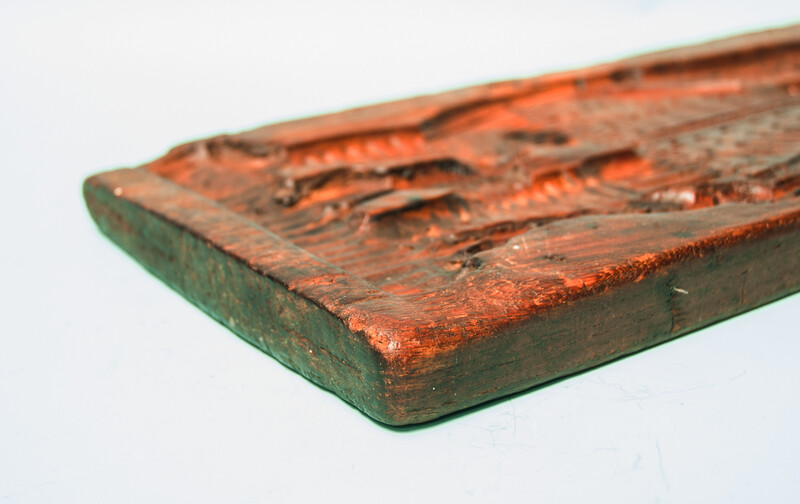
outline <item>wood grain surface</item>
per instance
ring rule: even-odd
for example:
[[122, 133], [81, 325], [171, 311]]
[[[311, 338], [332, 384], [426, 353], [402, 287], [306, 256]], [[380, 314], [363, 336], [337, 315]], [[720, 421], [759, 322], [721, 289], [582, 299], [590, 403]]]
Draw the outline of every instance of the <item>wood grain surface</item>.
[[99, 174], [85, 181], [86, 202], [100, 229], [166, 282], [250, 342], [382, 422], [399, 425], [422, 422], [632, 353], [800, 289], [800, 27], [795, 26], [652, 54], [581, 70], [480, 86], [294, 121], [188, 143], [145, 166]]

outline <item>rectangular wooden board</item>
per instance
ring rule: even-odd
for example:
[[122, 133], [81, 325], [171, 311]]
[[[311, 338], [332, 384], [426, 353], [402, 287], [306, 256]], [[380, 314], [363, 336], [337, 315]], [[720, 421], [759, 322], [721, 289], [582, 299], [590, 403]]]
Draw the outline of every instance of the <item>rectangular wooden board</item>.
[[647, 55], [581, 70], [486, 85], [262, 127], [256, 130], [191, 142], [144, 166], [98, 174], [84, 182], [85, 201], [99, 228], [161, 279], [251, 343], [381, 422], [398, 425], [422, 422], [576, 372], [657, 344], [800, 289], [800, 27], [796, 26]]

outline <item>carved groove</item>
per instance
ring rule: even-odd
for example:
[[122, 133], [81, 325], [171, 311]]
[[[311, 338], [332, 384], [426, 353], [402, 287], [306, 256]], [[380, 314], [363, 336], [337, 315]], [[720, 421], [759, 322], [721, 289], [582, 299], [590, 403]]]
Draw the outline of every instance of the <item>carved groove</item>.
[[396, 296], [432, 292], [486, 266], [484, 258], [525, 253], [549, 264], [559, 263], [538, 244], [523, 239], [537, 227], [583, 216], [691, 211], [714, 206], [759, 204], [797, 197], [800, 192], [800, 103], [796, 90], [800, 45], [788, 43], [760, 49], [717, 53], [687, 62], [677, 59], [622, 66], [611, 71], [532, 85], [499, 84], [484, 95], [449, 102], [426, 115], [418, 110], [394, 113], [398, 127], [376, 127], [354, 133], [327, 123], [318, 136], [301, 130], [280, 137], [220, 137], [180, 148], [147, 168], [222, 204], [323, 259]]

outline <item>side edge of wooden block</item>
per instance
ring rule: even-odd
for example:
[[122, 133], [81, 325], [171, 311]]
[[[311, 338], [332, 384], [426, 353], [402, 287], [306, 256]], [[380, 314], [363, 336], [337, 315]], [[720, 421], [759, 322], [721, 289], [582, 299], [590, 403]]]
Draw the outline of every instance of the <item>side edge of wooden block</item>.
[[103, 174], [88, 179], [83, 187], [88, 208], [102, 231], [162, 280], [245, 339], [319, 385], [333, 391], [375, 419], [394, 426], [421, 423], [599, 365], [652, 346], [799, 290], [800, 286], [800, 233], [794, 224], [672, 264], [636, 282], [627, 283], [538, 313], [500, 332], [471, 340], [451, 349], [436, 349], [421, 360], [380, 354], [334, 315], [273, 279], [254, 270], [187, 229], [115, 193], [114, 181], [120, 181], [119, 171], [114, 178]]
[[332, 391], [370, 416], [384, 423], [397, 424], [396, 419], [389, 414], [380, 357], [364, 341], [362, 335], [354, 334], [341, 321], [321, 307], [291, 291], [280, 283], [251, 269], [198, 236], [114, 193], [114, 189], [104, 179], [104, 173], [86, 179], [83, 187], [85, 200], [90, 213], [101, 231], [161, 280], [247, 341], [315, 383]]
[[800, 290], [800, 231], [794, 225], [752, 240], [748, 240], [673, 264], [638, 281], [612, 287], [606, 291], [546, 310], [491, 336], [467, 342], [455, 348], [415, 361], [408, 361], [390, 371], [393, 415], [401, 423], [420, 423], [586, 370], [657, 345], [703, 327], [750, 310]]

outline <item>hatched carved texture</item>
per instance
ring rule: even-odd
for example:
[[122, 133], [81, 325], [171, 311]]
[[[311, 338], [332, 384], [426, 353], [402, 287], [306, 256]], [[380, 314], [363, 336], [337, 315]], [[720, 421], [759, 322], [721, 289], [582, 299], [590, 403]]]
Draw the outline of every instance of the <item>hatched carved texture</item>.
[[[683, 57], [681, 51], [542, 78], [502, 83], [261, 128], [247, 133], [217, 137], [180, 146], [145, 168], [214, 201], [387, 294], [423, 302], [432, 294], [468, 287], [480, 291], [480, 283], [465, 280], [488, 261], [540, 275], [534, 298], [546, 278], [563, 290], [588, 287], [602, 277], [605, 260], [614, 258], [603, 245], [602, 233], [575, 227], [564, 227], [557, 254], [547, 241], [559, 241], [552, 228], [541, 240], [532, 231], [547, 224], [592, 215], [674, 214], [718, 206], [729, 208], [760, 202], [784, 203], [781, 208], [800, 206], [800, 47], [795, 36], [784, 43], [748, 44], [746, 50], [708, 49]], [[570, 274], [569, 262], [585, 265]], [[470, 295], [449, 293], [451, 302]], [[642, 232], [634, 240], [654, 239]]]

